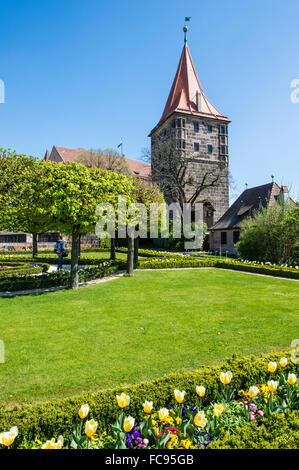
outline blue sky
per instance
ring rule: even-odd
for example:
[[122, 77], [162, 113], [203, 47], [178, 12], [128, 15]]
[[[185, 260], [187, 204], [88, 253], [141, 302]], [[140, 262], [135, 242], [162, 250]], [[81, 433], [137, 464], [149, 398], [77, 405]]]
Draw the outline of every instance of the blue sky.
[[214, 105], [232, 120], [230, 127], [230, 169], [237, 186], [233, 193], [240, 193], [248, 182], [249, 187], [270, 182], [272, 172], [277, 182], [291, 187], [293, 197], [299, 197], [299, 138], [299, 105], [291, 102], [291, 81], [299, 77], [299, 0], [216, 0], [209, 2], [198, 0], [105, 1], [101, 0], [0, 0], [0, 78], [5, 84], [5, 103], [0, 104], [0, 147], [16, 149], [20, 153], [32, 154], [40, 157], [54, 145], [77, 148], [116, 147], [122, 136], [124, 141], [124, 152], [129, 157], [139, 160], [142, 147], [149, 147], [148, 133], [160, 119], [174, 76], [183, 45], [182, 28], [185, 16], [192, 16], [188, 40], [192, 56], [205, 92]]

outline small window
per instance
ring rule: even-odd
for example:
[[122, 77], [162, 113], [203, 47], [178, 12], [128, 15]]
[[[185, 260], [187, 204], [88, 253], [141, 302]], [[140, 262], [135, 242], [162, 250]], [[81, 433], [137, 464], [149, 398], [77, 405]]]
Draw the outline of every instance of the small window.
[[176, 126], [176, 121], [177, 120], [173, 119], [172, 124], [172, 128], [175, 128]]
[[181, 119], [177, 119], [176, 126], [179, 128], [181, 128]]
[[213, 129], [212, 125], [208, 125], [207, 128], [208, 132], [211, 133], [212, 133]]
[[195, 141], [194, 146], [194, 151], [198, 152], [199, 150], [199, 143], [196, 143]]
[[233, 243], [236, 244], [239, 240], [240, 236], [240, 232], [238, 231], [234, 231], [233, 234]]
[[183, 139], [182, 144], [182, 148], [185, 149], [186, 145], [185, 141]]
[[222, 245], [226, 245], [227, 243], [227, 232], [221, 232], [221, 243]]
[[226, 150], [225, 146], [221, 146], [221, 154], [224, 155], [225, 155], [225, 150]]
[[199, 123], [195, 121], [193, 121], [194, 129], [195, 132], [198, 132], [199, 130]]
[[221, 143], [225, 144], [226, 141], [226, 137], [225, 136], [221, 136]]
[[213, 150], [213, 146], [212, 145], [208, 145], [207, 149], [209, 154], [212, 154]]

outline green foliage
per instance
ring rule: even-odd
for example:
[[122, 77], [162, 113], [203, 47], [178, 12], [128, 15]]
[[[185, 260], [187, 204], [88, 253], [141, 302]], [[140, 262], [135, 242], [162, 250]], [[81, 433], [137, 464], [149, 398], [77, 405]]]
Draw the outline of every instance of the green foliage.
[[[64, 272], [56, 272], [48, 274], [44, 274], [39, 276], [30, 276], [26, 271], [26, 275], [13, 275], [8, 278], [10, 279], [4, 279], [0, 280], [0, 292], [12, 292], [16, 291], [63, 286], [69, 287], [70, 283], [70, 274], [69, 270]], [[109, 262], [106, 260], [99, 266], [99, 260], [97, 260], [97, 266], [89, 267], [79, 270], [79, 282], [84, 282], [112, 275], [122, 266], [120, 262]], [[44, 265], [46, 270], [49, 265]]]
[[223, 371], [230, 370], [233, 374], [235, 389], [247, 389], [253, 384], [257, 383], [262, 375], [267, 381], [271, 376], [266, 366], [271, 361], [279, 362], [280, 357], [284, 356], [288, 358], [289, 362], [284, 371], [289, 372], [297, 372], [296, 365], [290, 362], [290, 353], [282, 353], [272, 353], [261, 358], [251, 356], [243, 359], [235, 355], [227, 360], [224, 364], [182, 374], [173, 373], [152, 381], [91, 393], [86, 392], [79, 396], [32, 405], [26, 404], [9, 408], [4, 405], [0, 406], [0, 433], [18, 425], [19, 433], [17, 440], [18, 446], [24, 439], [31, 441], [38, 437], [41, 441], [48, 439], [50, 435], [57, 438], [61, 434], [67, 439], [71, 439], [73, 428], [73, 424], [78, 418], [78, 412], [81, 405], [88, 403], [90, 410], [89, 418], [95, 419], [99, 425], [99, 432], [107, 429], [114, 422], [117, 409], [116, 394], [120, 395], [122, 391], [130, 396], [130, 405], [128, 409], [131, 416], [135, 417], [136, 421], [143, 419], [144, 414], [142, 404], [146, 400], [153, 400], [155, 410], [174, 403], [173, 389], [186, 390], [184, 405], [189, 406], [194, 405], [195, 395], [195, 386], [200, 385], [206, 386], [206, 394], [201, 405], [205, 406], [216, 400], [220, 387], [219, 374]]
[[275, 263], [299, 264], [299, 246], [298, 242], [299, 224], [299, 205], [294, 206], [289, 203], [284, 203], [261, 208], [254, 212], [253, 216], [244, 220], [241, 226], [241, 230], [240, 239], [237, 245], [238, 251], [242, 257], [250, 260], [269, 261]]
[[147, 260], [139, 260], [138, 267], [142, 269], [152, 269], [175, 268], [212, 267], [249, 272], [295, 279], [299, 279], [299, 270], [295, 268], [271, 265], [238, 261], [231, 259], [220, 260], [216, 258], [197, 259], [185, 256], [183, 259], [173, 257], [165, 259], [158, 258]]
[[239, 428], [232, 433], [228, 431], [222, 434], [221, 438], [211, 445], [210, 448], [215, 449], [297, 449], [299, 440], [299, 411], [295, 411], [291, 413], [287, 411], [284, 415], [280, 414], [273, 414], [268, 418], [263, 419], [261, 423], [254, 422], [250, 424], [250, 426]]
[[43, 272], [47, 272], [49, 268], [49, 264], [38, 264], [30, 262], [18, 262], [6, 261], [0, 260], [0, 267], [2, 263], [6, 267], [0, 270], [0, 279], [5, 279], [18, 276], [30, 275], [35, 274], [39, 274]]

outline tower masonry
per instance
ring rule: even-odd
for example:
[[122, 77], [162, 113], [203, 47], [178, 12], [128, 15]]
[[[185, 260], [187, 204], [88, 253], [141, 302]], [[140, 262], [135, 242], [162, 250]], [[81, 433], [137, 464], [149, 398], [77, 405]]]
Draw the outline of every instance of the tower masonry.
[[[215, 107], [208, 99], [203, 90], [193, 63], [189, 48], [185, 42], [171, 90], [164, 110], [161, 119], [151, 132], [152, 176], [153, 180], [159, 185], [165, 196], [166, 202], [170, 203], [175, 200], [170, 187], [176, 184], [170, 177], [168, 189], [165, 189], [165, 179], [168, 173], [170, 175], [171, 156], [165, 157], [165, 147], [169, 146], [175, 154], [180, 156], [184, 164], [180, 169], [185, 168], [185, 178], [189, 180], [184, 190], [186, 194], [186, 202], [196, 192], [195, 188], [201, 185], [202, 189], [192, 202], [202, 202], [204, 220], [209, 227], [216, 223], [228, 208], [229, 202], [228, 169], [229, 158], [228, 149], [228, 125], [231, 121], [219, 111]], [[160, 151], [163, 146], [164, 151]]]

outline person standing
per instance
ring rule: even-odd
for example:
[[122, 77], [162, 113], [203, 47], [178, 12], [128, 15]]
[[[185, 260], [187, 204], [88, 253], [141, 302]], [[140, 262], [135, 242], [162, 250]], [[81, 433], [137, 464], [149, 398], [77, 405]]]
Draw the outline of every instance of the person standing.
[[60, 236], [55, 246], [54, 251], [58, 256], [58, 260], [57, 271], [60, 272], [62, 271], [63, 261], [63, 255], [65, 251], [65, 243], [63, 239], [63, 236]]

